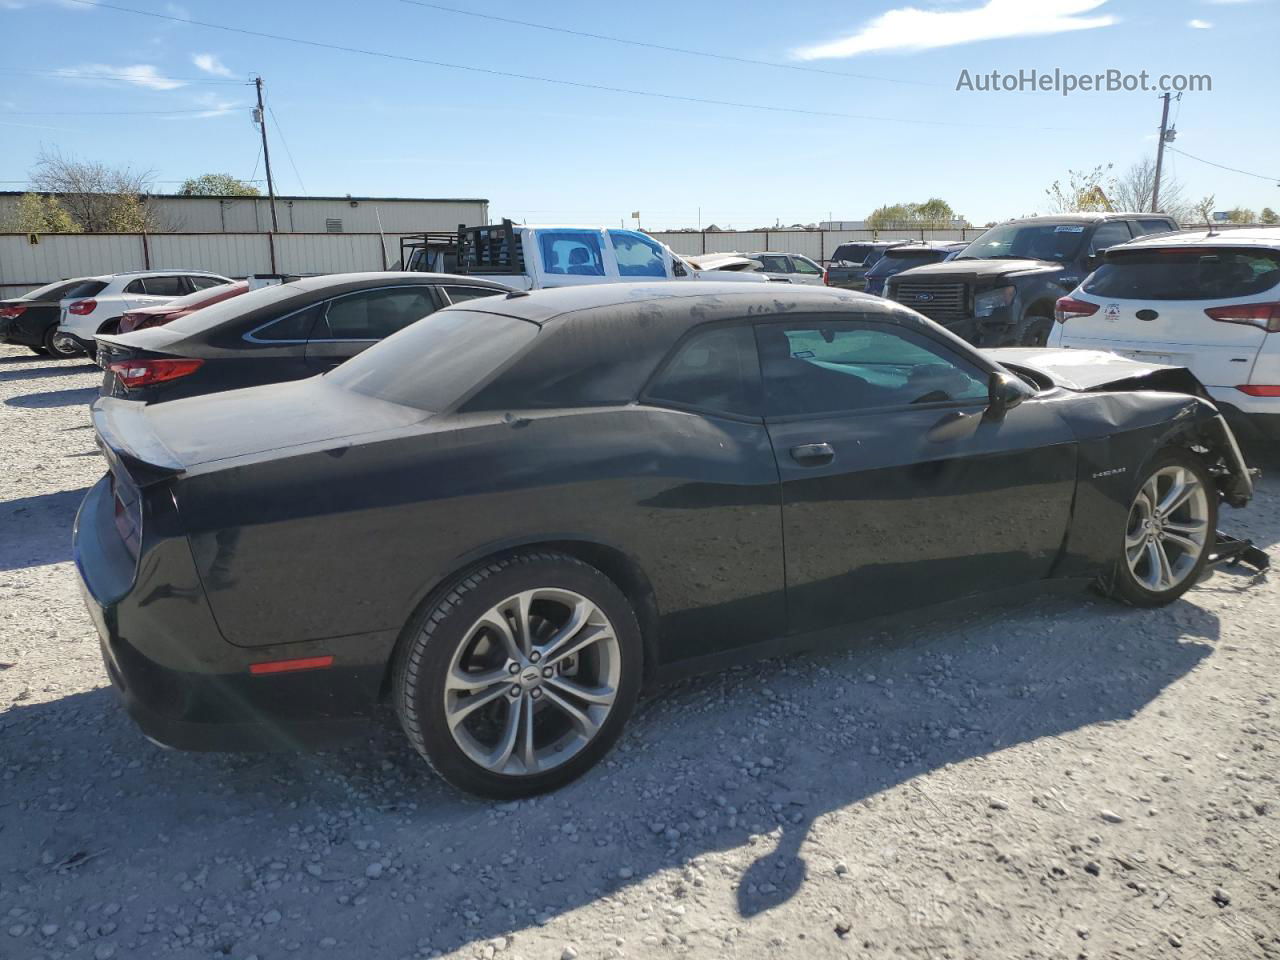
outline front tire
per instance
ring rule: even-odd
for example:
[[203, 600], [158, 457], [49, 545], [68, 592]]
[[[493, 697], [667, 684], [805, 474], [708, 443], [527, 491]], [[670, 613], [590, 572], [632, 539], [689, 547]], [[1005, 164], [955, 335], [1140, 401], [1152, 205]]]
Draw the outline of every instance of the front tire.
[[393, 676], [393, 702], [411, 744], [445, 780], [462, 790], [494, 799], [512, 799], [556, 789], [579, 777], [599, 761], [616, 741], [638, 697], [642, 666], [642, 642], [634, 611], [618, 587], [597, 569], [564, 554], [538, 552], [515, 555], [486, 563], [464, 576], [413, 619], [398, 651]]
[[1028, 315], [1020, 323], [1015, 336], [1015, 345], [1025, 347], [1046, 347], [1052, 328], [1053, 318], [1041, 315]]
[[1119, 546], [1119, 558], [1107, 579], [1110, 595], [1134, 606], [1154, 607], [1172, 603], [1200, 579], [1215, 542], [1219, 495], [1203, 462], [1188, 450], [1172, 448], [1159, 453], [1145, 468], [1143, 479], [1131, 503]]

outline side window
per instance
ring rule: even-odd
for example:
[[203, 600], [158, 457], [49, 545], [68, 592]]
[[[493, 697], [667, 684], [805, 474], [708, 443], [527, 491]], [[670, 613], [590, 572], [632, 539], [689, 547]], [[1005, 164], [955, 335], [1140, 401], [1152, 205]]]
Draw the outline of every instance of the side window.
[[588, 231], [549, 231], [538, 233], [538, 241], [545, 272], [549, 274], [560, 274], [605, 277], [599, 234]]
[[188, 291], [182, 276], [161, 276], [143, 278], [143, 284], [146, 294], [154, 296], [176, 297], [185, 295]]
[[797, 256], [791, 258], [797, 272], [801, 274], [812, 275], [819, 275], [823, 271], [815, 264], [806, 258]]
[[132, 281], [124, 288], [123, 293], [128, 294], [144, 294], [145, 292], [142, 279], [137, 279]]
[[479, 298], [503, 295], [504, 291], [499, 289], [462, 286], [448, 286], [442, 288], [446, 294], [450, 303], [456, 304]]
[[1176, 228], [1166, 219], [1142, 219], [1130, 222], [1131, 229], [1135, 236], [1142, 236], [1176, 231]]
[[662, 246], [655, 241], [641, 233], [621, 230], [608, 230], [617, 261], [620, 275], [626, 277], [633, 276], [666, 278], [666, 270]]
[[1102, 250], [1130, 240], [1131, 236], [1127, 225], [1122, 221], [1111, 221], [1099, 225], [1095, 231], [1090, 242], [1089, 254], [1094, 255], [1098, 250]]
[[329, 301], [321, 326], [313, 336], [323, 339], [380, 340], [436, 310], [436, 304], [427, 285], [369, 290], [346, 295]]
[[790, 272], [786, 258], [782, 256], [774, 256], [764, 255], [756, 258], [761, 264], [763, 270], [767, 272], [782, 273]]
[[661, 369], [645, 393], [645, 400], [690, 407], [709, 412], [759, 417], [759, 371], [754, 336], [750, 327], [719, 327], [692, 334]]
[[248, 336], [254, 340], [278, 342], [300, 342], [309, 339], [318, 319], [323, 315], [324, 303], [318, 303], [292, 312], [253, 330]]
[[217, 277], [199, 276], [192, 275], [187, 277], [194, 290], [202, 290], [223, 285], [227, 282]]
[[983, 370], [929, 338], [889, 323], [842, 321], [824, 322], [820, 319], [800, 324], [762, 324], [756, 329], [764, 386], [766, 415], [774, 417], [864, 410], [917, 404], [985, 401], [988, 396], [987, 376]]

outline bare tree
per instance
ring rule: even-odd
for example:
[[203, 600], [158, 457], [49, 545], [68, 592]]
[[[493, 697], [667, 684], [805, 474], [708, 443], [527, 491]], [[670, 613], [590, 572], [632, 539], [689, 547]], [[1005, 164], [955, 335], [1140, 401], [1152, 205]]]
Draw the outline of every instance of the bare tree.
[[[1113, 205], [1118, 211], [1145, 212], [1151, 211], [1155, 180], [1155, 164], [1149, 157], [1131, 165], [1126, 172], [1114, 180], [1110, 194]], [[1181, 183], [1166, 174], [1161, 178], [1159, 211], [1181, 221], [1190, 217], [1194, 212], [1192, 205], [1185, 200]]]
[[1046, 191], [1053, 212], [1061, 213], [1076, 212], [1105, 211], [1112, 209], [1108, 194], [1116, 182], [1110, 176], [1111, 164], [1097, 166], [1091, 170], [1068, 170], [1067, 183], [1063, 184], [1060, 180], [1054, 181]]
[[120, 232], [153, 232], [167, 228], [146, 201], [154, 172], [112, 167], [99, 162], [83, 161], [54, 149], [42, 149], [30, 177], [31, 186], [36, 190], [56, 195], [61, 205], [85, 233]]
[[1197, 221], [1201, 221], [1207, 226], [1211, 225], [1212, 215], [1216, 201], [1216, 196], [1212, 194], [1206, 196], [1191, 206], [1191, 210]]

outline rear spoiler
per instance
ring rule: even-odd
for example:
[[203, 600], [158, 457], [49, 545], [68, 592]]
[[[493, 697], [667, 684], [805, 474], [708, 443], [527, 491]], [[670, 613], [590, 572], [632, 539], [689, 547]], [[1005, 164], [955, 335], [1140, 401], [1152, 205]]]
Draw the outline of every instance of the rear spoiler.
[[92, 418], [99, 446], [113, 469], [120, 467], [138, 487], [155, 484], [183, 472], [186, 466], [163, 443], [147, 421], [145, 404], [113, 398], [100, 398], [92, 405]]

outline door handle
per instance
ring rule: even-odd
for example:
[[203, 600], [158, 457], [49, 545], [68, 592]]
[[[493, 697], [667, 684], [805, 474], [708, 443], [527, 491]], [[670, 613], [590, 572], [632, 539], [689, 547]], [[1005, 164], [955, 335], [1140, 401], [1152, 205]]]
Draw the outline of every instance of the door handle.
[[834, 448], [828, 442], [819, 442], [799, 445], [791, 448], [790, 453], [793, 459], [798, 463], [805, 466], [816, 466], [828, 463], [834, 458]]

